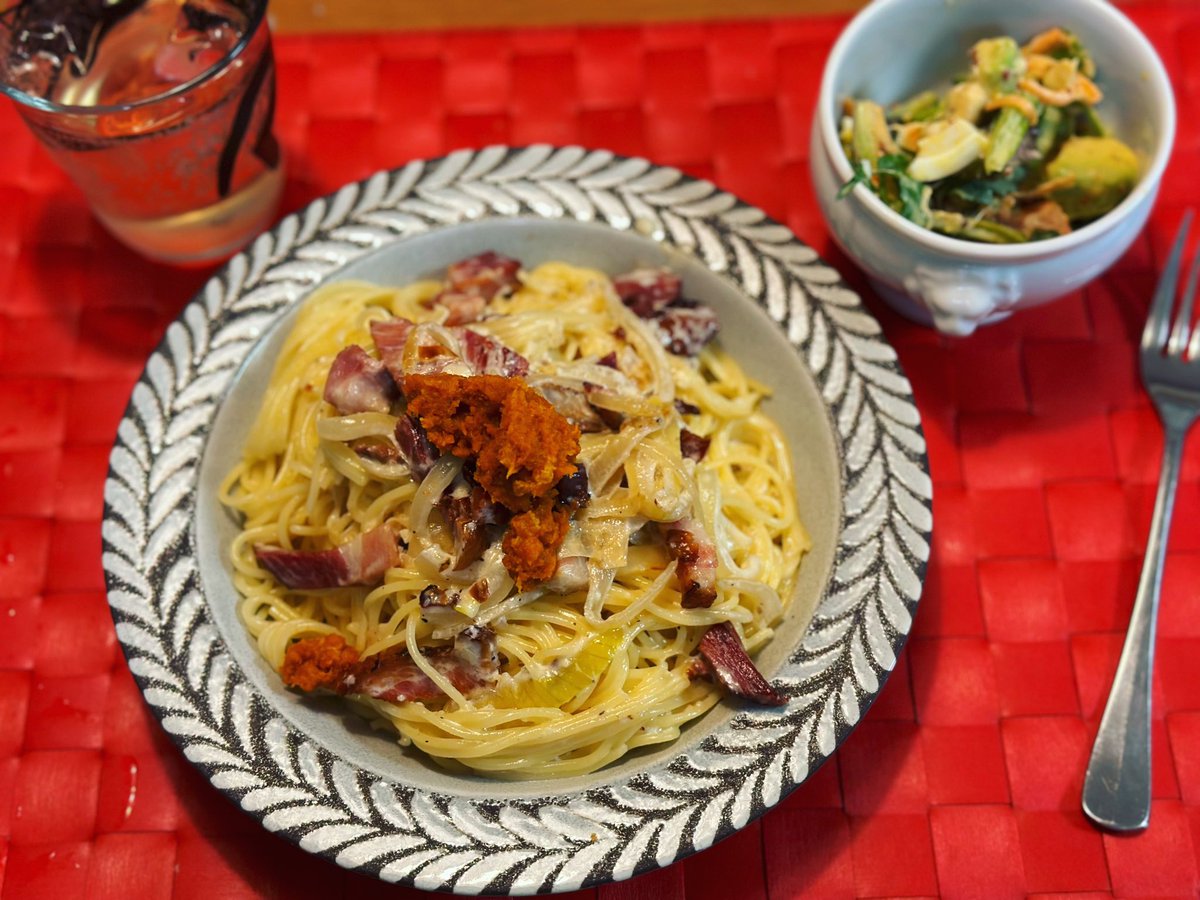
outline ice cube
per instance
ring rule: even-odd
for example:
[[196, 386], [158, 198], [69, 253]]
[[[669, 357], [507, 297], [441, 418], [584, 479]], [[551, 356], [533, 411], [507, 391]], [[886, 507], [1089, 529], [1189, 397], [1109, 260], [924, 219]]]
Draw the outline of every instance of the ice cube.
[[218, 63], [232, 50], [240, 36], [246, 18], [237, 8], [217, 0], [189, 0], [182, 5], [168, 41], [155, 56], [154, 65], [155, 75], [165, 82], [182, 83], [200, 75]]
[[[182, 83], [197, 77], [216, 64], [225, 56], [226, 51], [203, 38], [172, 37], [156, 54], [154, 60], [154, 72], [156, 77], [162, 81], [172, 83]], [[194, 35], [193, 31], [184, 33]]]
[[247, 17], [241, 8], [222, 0], [186, 0], [181, 7], [182, 20], [191, 31], [207, 34], [210, 40], [217, 42], [227, 42], [231, 45], [247, 28]]
[[21, 59], [6, 58], [3, 63], [3, 70], [0, 75], [4, 82], [31, 96], [44, 97], [48, 96], [61, 67], [60, 61], [46, 54], [39, 54], [29, 58]]
[[65, 66], [77, 76], [85, 74], [91, 63], [101, 37], [119, 21], [142, 5], [145, 0], [25, 0], [5, 12], [12, 17], [0, 31], [0, 50], [3, 54], [3, 77], [27, 93], [48, 97]]

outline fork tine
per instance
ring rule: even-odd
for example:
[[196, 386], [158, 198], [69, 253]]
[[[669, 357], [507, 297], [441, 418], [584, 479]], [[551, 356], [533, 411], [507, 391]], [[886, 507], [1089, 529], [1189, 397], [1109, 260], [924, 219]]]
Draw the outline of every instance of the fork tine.
[[[1168, 341], [1167, 352], [1172, 355], [1182, 355], [1188, 348], [1193, 311], [1198, 280], [1200, 280], [1200, 249], [1193, 256], [1189, 269], [1179, 309]], [[1195, 352], [1190, 352], [1190, 358], [1195, 358]]]
[[1188, 209], [1185, 213], [1165, 268], [1161, 276], [1152, 299], [1148, 318], [1142, 334], [1141, 347], [1145, 350], [1164, 347], [1167, 343], [1170, 324], [1170, 318], [1178, 282], [1181, 259], [1192, 219], [1192, 210]]

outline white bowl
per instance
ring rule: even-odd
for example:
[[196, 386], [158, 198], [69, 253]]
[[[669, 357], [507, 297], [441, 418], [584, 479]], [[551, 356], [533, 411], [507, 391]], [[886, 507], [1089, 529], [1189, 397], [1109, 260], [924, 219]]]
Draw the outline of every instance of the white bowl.
[[[906, 379], [878, 324], [813, 251], [760, 211], [678, 170], [585, 148], [537, 146], [464, 151], [375, 174], [286, 217], [216, 273], [152, 352], [118, 431], [105, 492], [104, 561], [116, 631], [145, 698], [183, 752], [216, 786], [269, 829], [340, 865], [417, 888], [475, 895], [572, 891], [668, 865], [733, 833], [777, 803], [827, 759], [861, 719], [897, 662], [917, 607], [930, 546], [932, 488], [919, 415]], [[447, 771], [384, 735], [332, 698], [302, 697], [285, 689], [240, 621], [228, 547], [239, 526], [216, 499], [220, 482], [238, 457], [280, 344], [299, 304], [318, 284], [355, 277], [396, 285], [441, 272], [448, 263], [489, 247], [532, 265], [552, 258], [618, 273], [639, 265], [671, 265], [682, 276], [685, 295], [710, 304], [721, 319], [721, 345], [774, 393], [763, 409], [779, 423], [792, 450], [799, 508], [812, 538], [788, 612], [755, 663], [790, 699], [784, 707], [756, 708], [725, 702], [695, 721], [671, 744], [644, 747], [591, 775], [515, 783]]]
[[[812, 135], [811, 169], [819, 204], [837, 243], [867, 274], [880, 295], [902, 314], [951, 334], [965, 335], [1020, 308], [1038, 305], [1076, 290], [1117, 261], [1139, 233], [1151, 210], [1174, 140], [1176, 112], [1171, 86], [1162, 64], [1150, 43], [1125, 15], [1104, 0], [1005, 0], [875, 0], [851, 22], [835, 44], [824, 70]], [[1115, 134], [1133, 148], [1142, 161], [1143, 173], [1136, 187], [1114, 211], [1067, 235], [1020, 245], [987, 245], [949, 237], [920, 228], [899, 215], [862, 184], [840, 201], [835, 195], [853, 173], [838, 136], [840, 105], [846, 97], [867, 98], [887, 105], [944, 82], [967, 67], [967, 49], [979, 38], [1009, 34], [1021, 42], [1055, 24], [1077, 33], [1096, 61], [1098, 82], [1105, 96], [1097, 111]]]

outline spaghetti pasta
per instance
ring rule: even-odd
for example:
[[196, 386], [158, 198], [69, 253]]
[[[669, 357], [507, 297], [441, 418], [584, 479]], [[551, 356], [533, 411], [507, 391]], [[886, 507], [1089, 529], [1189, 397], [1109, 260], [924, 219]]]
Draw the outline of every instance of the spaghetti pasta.
[[779, 428], [758, 408], [767, 391], [713, 342], [715, 316], [683, 298], [670, 273], [642, 270], [615, 280], [599, 272], [553, 262], [519, 273], [515, 262], [489, 252], [451, 266], [447, 281], [424, 281], [396, 288], [351, 281], [322, 286], [304, 303], [284, 344], [240, 461], [221, 484], [221, 501], [243, 519], [231, 550], [241, 618], [263, 656], [293, 686], [342, 693], [375, 723], [443, 765], [512, 779], [592, 772], [640, 746], [669, 742], [730, 690], [760, 702], [783, 702], [748, 659], [770, 639], [786, 608], [809, 537], [798, 517], [789, 454]]

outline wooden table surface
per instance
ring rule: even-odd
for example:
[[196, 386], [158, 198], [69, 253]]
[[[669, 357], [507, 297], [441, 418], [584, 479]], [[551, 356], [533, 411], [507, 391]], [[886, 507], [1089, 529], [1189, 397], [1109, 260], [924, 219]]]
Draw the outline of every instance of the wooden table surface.
[[578, 0], [572, 3], [559, 0], [407, 0], [270, 0], [272, 26], [279, 33], [304, 33], [338, 31], [371, 31], [428, 28], [491, 27], [537, 25], [575, 25], [599, 23], [758, 18], [853, 11], [866, 4], [864, 0]]
[[[455, 28], [483, 28], [759, 19], [854, 12], [867, 4], [868, 0], [571, 0], [433, 0], [269, 0], [272, 27], [279, 34], [306, 34], [336, 32], [368, 32]], [[1188, 10], [1200, 5], [1197, 0], [1121, 0], [1122, 8], [1152, 5]]]

